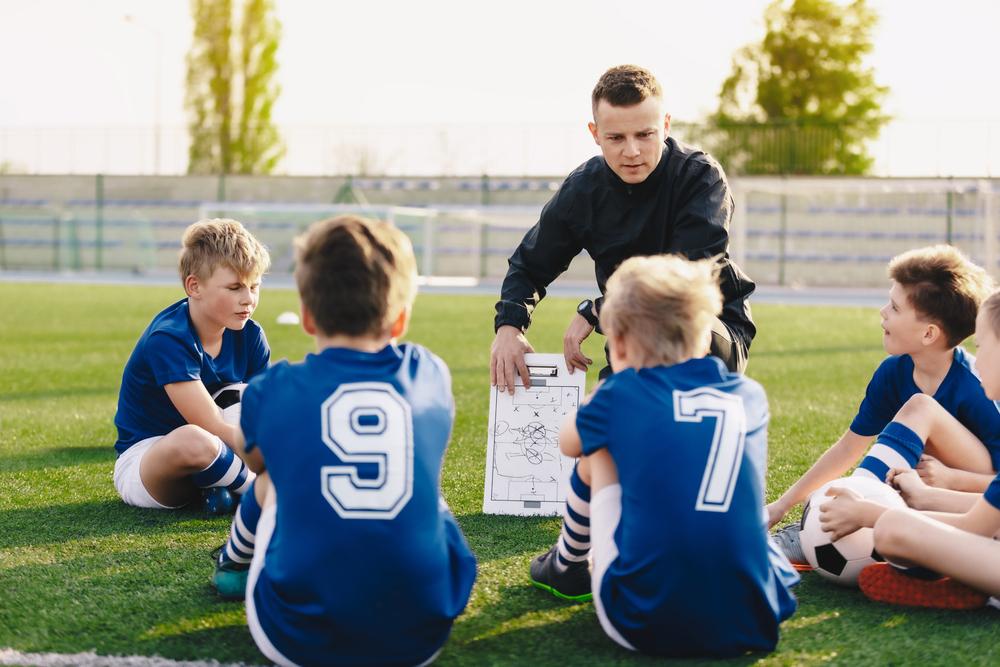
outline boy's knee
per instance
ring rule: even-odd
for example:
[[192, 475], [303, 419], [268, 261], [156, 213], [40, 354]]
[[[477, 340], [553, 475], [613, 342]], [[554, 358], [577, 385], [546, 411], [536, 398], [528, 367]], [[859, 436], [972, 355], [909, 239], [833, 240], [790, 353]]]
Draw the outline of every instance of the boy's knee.
[[908, 511], [904, 510], [888, 510], [880, 517], [873, 528], [875, 550], [884, 557], [890, 559], [905, 559], [912, 553], [917, 532], [912, 524]]
[[932, 397], [922, 393], [917, 393], [910, 397], [899, 410], [896, 415], [895, 421], [905, 422], [916, 418], [929, 418], [939, 406], [936, 400]]
[[176, 429], [173, 433], [173, 447], [172, 455], [177, 464], [186, 468], [203, 469], [212, 464], [219, 454], [218, 441], [215, 436], [199, 426], [192, 424], [187, 424]]

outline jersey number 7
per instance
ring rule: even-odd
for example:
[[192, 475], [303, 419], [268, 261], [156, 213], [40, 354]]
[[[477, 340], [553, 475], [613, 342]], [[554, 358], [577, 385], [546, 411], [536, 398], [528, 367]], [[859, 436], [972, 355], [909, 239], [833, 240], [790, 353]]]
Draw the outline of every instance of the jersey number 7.
[[708, 428], [713, 426], [712, 422], [705, 422], [706, 417], [714, 421], [714, 427], [711, 432], [711, 445], [695, 507], [696, 511], [727, 512], [730, 505], [742, 462], [746, 431], [746, 416], [742, 399], [739, 395], [726, 393], [710, 388], [705, 387], [693, 390], [673, 392], [674, 418], [676, 422], [704, 422], [706, 427], [703, 431], [709, 436]]

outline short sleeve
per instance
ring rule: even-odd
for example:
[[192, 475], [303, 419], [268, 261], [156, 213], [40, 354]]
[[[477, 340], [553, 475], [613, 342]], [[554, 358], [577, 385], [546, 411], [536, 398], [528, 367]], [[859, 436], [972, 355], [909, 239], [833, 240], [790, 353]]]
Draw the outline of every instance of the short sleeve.
[[200, 380], [202, 362], [199, 351], [195, 346], [167, 333], [153, 332], [145, 342], [144, 351], [145, 356], [158, 386], [162, 386], [173, 383]]
[[260, 406], [267, 374], [260, 374], [252, 380], [244, 391], [241, 401], [241, 410], [240, 425], [245, 441], [245, 451], [249, 453], [258, 446], [258, 428], [260, 420]]
[[600, 449], [608, 447], [612, 412], [612, 396], [614, 384], [609, 378], [595, 393], [588, 402], [580, 407], [576, 416], [576, 425], [581, 441], [583, 455], [589, 455]]
[[998, 475], [990, 484], [984, 493], [984, 498], [989, 504], [998, 509], [1000, 509], [1000, 475]]
[[270, 349], [264, 330], [259, 328], [256, 331], [256, 335], [250, 343], [249, 350], [249, 356], [247, 366], [247, 381], [263, 372], [268, 368], [270, 357]]
[[896, 413], [901, 406], [897, 396], [898, 391], [894, 386], [893, 377], [897, 371], [900, 361], [898, 357], [888, 357], [876, 370], [866, 389], [866, 394], [859, 407], [858, 412], [851, 424], [850, 430], [858, 435], [867, 436], [874, 436], [881, 432], [884, 427], [893, 420]]

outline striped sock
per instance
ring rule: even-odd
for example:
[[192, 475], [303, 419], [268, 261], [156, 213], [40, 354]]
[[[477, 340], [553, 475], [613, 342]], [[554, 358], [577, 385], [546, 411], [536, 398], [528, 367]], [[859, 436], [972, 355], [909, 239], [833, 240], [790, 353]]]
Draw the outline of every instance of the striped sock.
[[564, 572], [571, 564], [586, 561], [590, 548], [590, 488], [579, 476], [577, 467], [574, 467], [570, 480], [570, 488], [567, 494], [563, 525], [558, 544], [558, 558], [555, 565], [557, 572]]
[[219, 452], [213, 463], [203, 470], [193, 474], [191, 478], [195, 485], [200, 488], [224, 487], [237, 494], [244, 494], [252, 483], [256, 476], [234, 452], [220, 440], [219, 445]]
[[868, 476], [885, 483], [887, 473], [893, 468], [904, 469], [915, 467], [924, 449], [924, 443], [914, 431], [899, 422], [891, 422], [885, 427], [854, 472], [853, 476]]
[[242, 564], [248, 564], [251, 560], [254, 552], [255, 536], [259, 519], [261, 515], [261, 508], [256, 499], [252, 482], [250, 487], [241, 499], [239, 507], [233, 519], [229, 540], [220, 555], [220, 563], [230, 562]]

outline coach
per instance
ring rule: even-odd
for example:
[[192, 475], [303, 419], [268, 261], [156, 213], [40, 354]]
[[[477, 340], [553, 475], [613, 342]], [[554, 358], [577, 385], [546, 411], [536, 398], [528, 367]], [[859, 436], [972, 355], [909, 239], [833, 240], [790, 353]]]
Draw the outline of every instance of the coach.
[[[633, 256], [675, 252], [691, 259], [717, 258], [724, 305], [712, 329], [711, 353], [722, 359], [730, 370], [743, 371], [755, 329], [747, 299], [756, 286], [728, 257], [728, 228], [734, 205], [722, 167], [706, 153], [669, 138], [670, 116], [665, 112], [661, 85], [648, 70], [627, 64], [609, 69], [600, 78], [592, 93], [593, 121], [587, 125], [603, 155], [588, 160], [568, 176], [509, 259], [509, 267], [496, 308], [495, 337], [491, 352], [491, 383], [513, 393], [515, 372], [530, 386], [524, 353], [534, 351], [524, 334], [529, 325], [531, 313], [544, 296], [546, 287], [567, 269], [573, 258], [584, 248], [594, 260], [597, 286], [603, 295], [608, 278], [622, 261]], [[563, 339], [567, 368], [584, 370], [593, 362], [582, 353], [581, 344], [598, 325], [602, 298], [581, 301]], [[602, 369], [601, 378], [610, 374], [610, 368]]]

